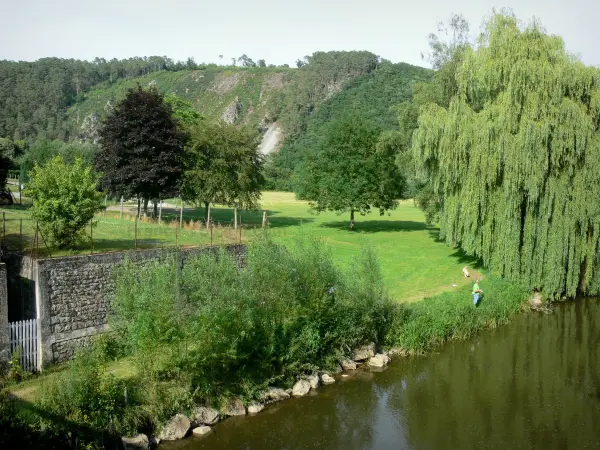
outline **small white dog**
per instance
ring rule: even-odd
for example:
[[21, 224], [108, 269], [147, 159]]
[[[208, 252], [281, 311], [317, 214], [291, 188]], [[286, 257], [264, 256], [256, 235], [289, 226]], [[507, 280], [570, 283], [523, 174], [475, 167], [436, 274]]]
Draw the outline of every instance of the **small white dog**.
[[467, 277], [471, 277], [470, 276], [469, 272], [466, 266], [462, 268], [462, 270], [464, 277], [469, 278]]

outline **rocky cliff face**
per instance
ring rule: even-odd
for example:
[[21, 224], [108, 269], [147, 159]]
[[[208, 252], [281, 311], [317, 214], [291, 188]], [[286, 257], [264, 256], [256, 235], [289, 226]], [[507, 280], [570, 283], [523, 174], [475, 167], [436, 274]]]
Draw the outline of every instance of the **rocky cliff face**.
[[91, 115], [86, 116], [80, 128], [77, 138], [78, 142], [83, 143], [88, 143], [97, 144], [99, 140], [99, 136], [98, 131], [100, 126], [100, 122], [98, 116], [94, 114], [89, 114]]
[[222, 114], [221, 119], [225, 122], [229, 124], [233, 124], [238, 118], [242, 109], [242, 105], [238, 96], [230, 103]]

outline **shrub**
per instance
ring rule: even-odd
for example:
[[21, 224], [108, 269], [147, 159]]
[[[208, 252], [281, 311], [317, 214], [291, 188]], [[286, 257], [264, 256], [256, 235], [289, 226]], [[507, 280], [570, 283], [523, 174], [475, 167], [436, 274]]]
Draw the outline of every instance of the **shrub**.
[[318, 239], [302, 235], [289, 248], [277, 245], [267, 240], [250, 245], [246, 270], [239, 271], [234, 258], [223, 251], [216, 257], [207, 254], [188, 260], [183, 268], [174, 260], [142, 266], [126, 263], [117, 276], [117, 289], [114, 303], [115, 317], [113, 325], [123, 336], [132, 355], [145, 364], [143, 372], [164, 379], [178, 378], [188, 384], [196, 397], [211, 401], [230, 394], [250, 396], [265, 383], [277, 381], [285, 383], [303, 373], [327, 366], [354, 347], [371, 340], [382, 342], [391, 321], [388, 316], [395, 310], [385, 294], [375, 257], [366, 249], [351, 274], [337, 269], [327, 247]]
[[61, 156], [56, 156], [43, 166], [36, 165], [33, 170], [25, 194], [33, 199], [32, 215], [39, 223], [41, 229], [50, 242], [61, 248], [74, 246], [85, 228], [93, 218], [95, 213], [103, 209], [101, 194], [96, 191], [98, 177], [90, 166], [85, 166], [81, 159], [77, 159], [71, 164], [66, 164]]

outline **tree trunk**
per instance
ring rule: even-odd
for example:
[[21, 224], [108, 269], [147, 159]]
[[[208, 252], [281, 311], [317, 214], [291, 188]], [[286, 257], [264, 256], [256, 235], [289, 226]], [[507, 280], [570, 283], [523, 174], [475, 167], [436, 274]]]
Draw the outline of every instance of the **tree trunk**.
[[234, 208], [234, 229], [237, 229], [238, 225], [238, 211], [237, 204]]
[[262, 227], [263, 229], [266, 228], [267, 224], [267, 212], [265, 209], [263, 212]]
[[144, 198], [144, 217], [148, 217], [148, 208], [149, 200], [148, 198]]
[[210, 202], [205, 202], [205, 222], [207, 226], [208, 226], [210, 219]]
[[354, 210], [355, 209], [351, 208], [350, 217], [350, 230], [353, 230], [354, 228], [355, 221], [354, 220]]
[[138, 195], [137, 215], [138, 221], [141, 217], [141, 199]]
[[157, 199], [153, 199], [153, 216], [154, 218], [158, 217], [158, 201]]
[[158, 219], [159, 223], [161, 222], [162, 218], [162, 207], [163, 201], [161, 200], [159, 200], [159, 204]]

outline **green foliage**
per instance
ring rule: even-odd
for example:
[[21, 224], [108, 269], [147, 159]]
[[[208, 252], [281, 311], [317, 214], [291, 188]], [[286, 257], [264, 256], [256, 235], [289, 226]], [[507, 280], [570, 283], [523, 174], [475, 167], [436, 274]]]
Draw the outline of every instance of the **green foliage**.
[[118, 275], [115, 301], [115, 327], [135, 357], [156, 363], [144, 371], [168, 377], [176, 375], [187, 384], [198, 399], [214, 400], [224, 395], [241, 395], [247, 398], [261, 386], [276, 380], [287, 382], [304, 373], [328, 366], [332, 361], [355, 346], [371, 340], [380, 341], [387, 333], [388, 323], [385, 319], [392, 307], [385, 294], [375, 259], [368, 251], [356, 262], [354, 272], [342, 273], [334, 264], [329, 250], [319, 240], [301, 235], [289, 249], [266, 241], [250, 246], [246, 269], [238, 271], [235, 260], [223, 251], [215, 262], [214, 255], [206, 255], [187, 261], [182, 270], [176, 261], [146, 266], [126, 265]]
[[399, 348], [403, 353], [411, 355], [420, 355], [430, 353], [449, 340], [471, 338], [485, 328], [494, 328], [506, 324], [513, 315], [519, 311], [528, 294], [528, 290], [500, 278], [492, 277], [487, 277], [482, 284], [485, 288], [485, 295], [477, 308], [473, 306], [469, 288], [465, 287], [456, 291], [441, 294], [413, 303], [394, 316], [394, 323], [388, 336], [389, 345]]
[[96, 191], [98, 177], [91, 167], [85, 164], [78, 158], [71, 164], [67, 164], [61, 156], [56, 156], [43, 166], [36, 165], [31, 172], [31, 179], [24, 194], [33, 200], [32, 213], [33, 218], [38, 221], [39, 225], [45, 236], [51, 242], [61, 248], [70, 247], [76, 243], [84, 229], [93, 218], [95, 213], [103, 209], [101, 194]]
[[0, 80], [4, 80], [0, 86], [0, 135], [17, 140], [54, 139], [66, 140], [75, 136], [73, 128], [80, 125], [77, 115], [72, 121], [65, 113], [68, 107], [79, 105], [90, 99], [90, 90], [96, 86], [110, 87], [119, 80], [129, 79], [163, 71], [176, 71], [198, 69], [203, 67], [196, 64], [177, 62], [163, 56], [151, 56], [149, 57], [135, 57], [124, 60], [97, 58], [90, 62], [70, 59], [50, 58], [42, 58], [35, 62], [26, 62], [0, 61]]
[[88, 143], [64, 142], [57, 140], [38, 140], [29, 145], [19, 158], [22, 174], [22, 180], [27, 181], [31, 171], [36, 164], [41, 166], [44, 165], [54, 157], [60, 155], [66, 163], [71, 164], [78, 158], [82, 159], [85, 165], [92, 165], [94, 156], [99, 150], [98, 146]]
[[376, 126], [358, 116], [347, 116], [331, 123], [319, 148], [307, 154], [297, 173], [298, 184], [297, 195], [311, 201], [311, 206], [318, 211], [331, 210], [338, 212], [350, 211], [352, 220], [354, 210], [366, 215], [372, 207], [378, 208], [382, 215], [387, 210], [395, 208], [397, 204], [396, 200], [402, 193], [404, 180], [400, 176], [394, 163], [395, 153], [390, 146], [377, 146], [380, 131]]
[[102, 184], [108, 192], [127, 198], [140, 197], [147, 199], [162, 198], [177, 188], [183, 171], [184, 147], [187, 137], [179, 128], [171, 107], [156, 89], [143, 90], [140, 86], [135, 89], [130, 90], [122, 101], [116, 105], [114, 110], [106, 119], [99, 133], [101, 140], [101, 150], [96, 156], [96, 166], [102, 173]]
[[[58, 417], [68, 423], [88, 426], [88, 433], [93, 436], [109, 436], [133, 434], [143, 425], [144, 413], [140, 410], [135, 411], [141, 394], [137, 390], [136, 384], [119, 379], [109, 372], [101, 359], [93, 351], [87, 350], [79, 353], [66, 370], [46, 380], [43, 385], [42, 395], [36, 404], [44, 411], [54, 417]], [[49, 422], [46, 426], [53, 427], [56, 423]]]
[[496, 15], [488, 23], [478, 49], [467, 53], [457, 73], [458, 94], [452, 98], [448, 108], [432, 105], [423, 107], [414, 146], [415, 154], [422, 168], [432, 180], [433, 192], [442, 200], [441, 227], [443, 237], [449, 242], [456, 242], [468, 253], [479, 256], [494, 272], [541, 290], [546, 296], [573, 295], [580, 290], [591, 295], [600, 292], [598, 283], [600, 224], [598, 190], [589, 188], [600, 183], [600, 149], [598, 112], [600, 108], [600, 74], [597, 69], [584, 66], [565, 51], [563, 42], [559, 37], [546, 35], [536, 23], [520, 30], [515, 17]]
[[263, 161], [258, 149], [260, 137], [257, 131], [249, 127], [239, 127], [222, 123], [211, 123], [205, 122], [191, 128], [190, 140], [187, 148], [188, 158], [188, 166], [185, 171], [182, 189], [185, 198], [198, 203], [212, 203], [217, 202], [230, 205], [236, 205], [248, 209], [256, 208], [260, 197], [260, 189], [263, 183], [262, 168]]
[[[271, 189], [293, 191], [293, 172], [305, 154], [320, 145], [330, 122], [339, 118], [351, 111], [374, 123], [383, 130], [392, 130], [403, 124], [402, 117], [400, 123], [394, 108], [397, 104], [410, 99], [412, 83], [428, 80], [431, 76], [430, 71], [403, 63], [397, 64], [381, 63], [377, 69], [367, 74], [352, 79], [340, 86], [340, 91], [315, 107], [300, 128], [307, 131], [296, 136], [288, 136], [279, 152], [273, 154], [266, 167], [266, 175]], [[414, 122], [416, 126], [416, 116]]]

